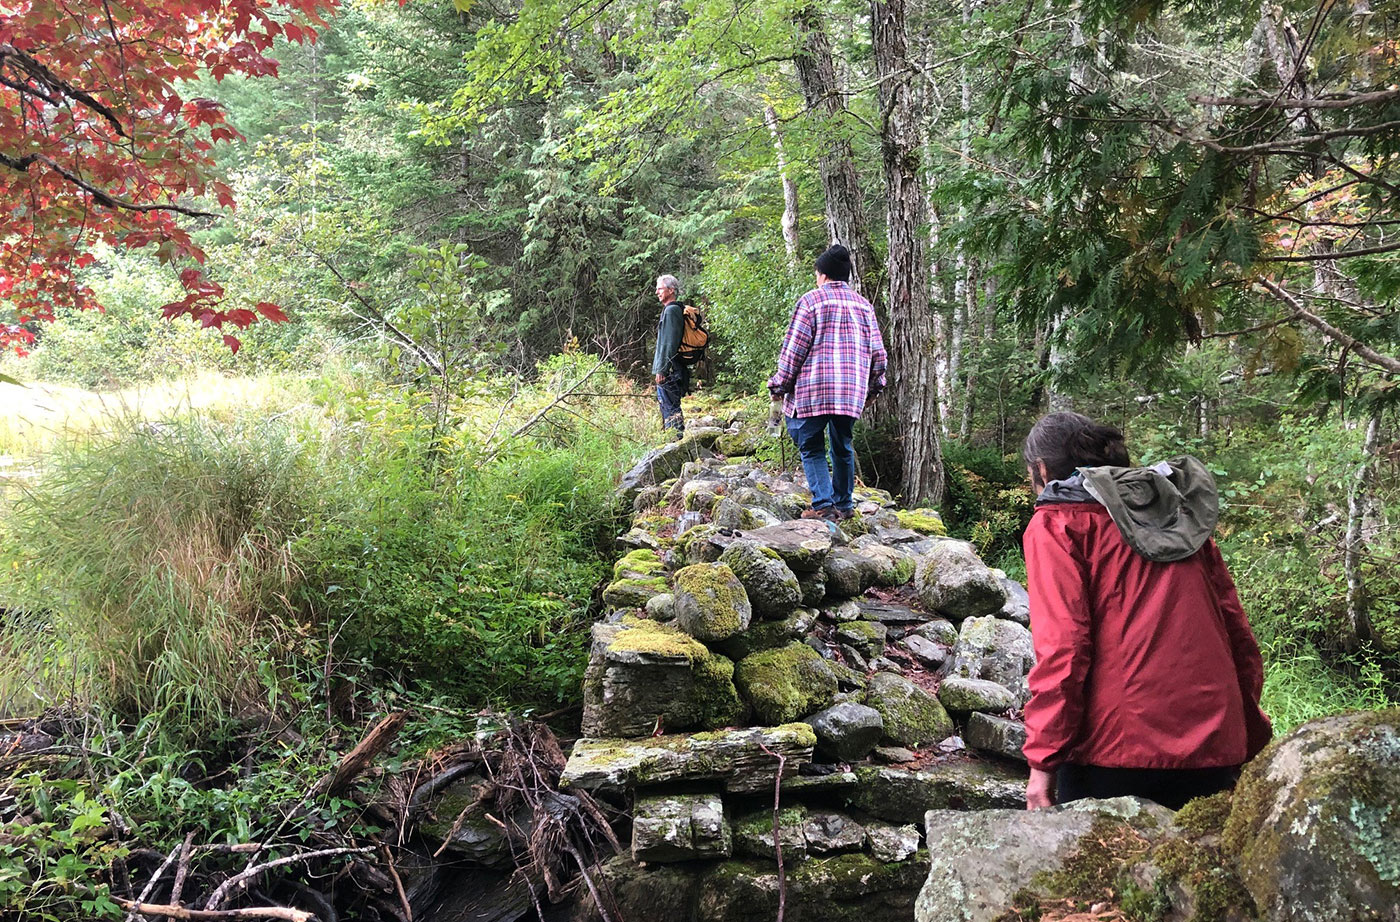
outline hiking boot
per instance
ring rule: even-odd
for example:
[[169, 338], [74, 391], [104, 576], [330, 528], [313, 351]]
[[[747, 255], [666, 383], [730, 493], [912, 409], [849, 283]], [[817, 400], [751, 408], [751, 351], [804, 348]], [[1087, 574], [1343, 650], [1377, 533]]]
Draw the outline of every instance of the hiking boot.
[[823, 507], [819, 509], [814, 508], [805, 510], [800, 514], [800, 518], [805, 519], [818, 519], [834, 523], [841, 521], [841, 513], [833, 507]]

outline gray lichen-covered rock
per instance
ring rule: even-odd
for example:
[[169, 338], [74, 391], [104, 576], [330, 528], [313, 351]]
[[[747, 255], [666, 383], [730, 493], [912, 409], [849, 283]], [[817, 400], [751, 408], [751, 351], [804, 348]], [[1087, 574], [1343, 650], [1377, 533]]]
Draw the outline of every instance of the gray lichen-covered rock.
[[929, 874], [915, 907], [915, 922], [988, 922], [1009, 916], [1014, 898], [1036, 883], [1048, 880], [1076, 859], [1083, 843], [1099, 840], [1126, 841], [1124, 857], [1142, 855], [1148, 843], [1165, 832], [1172, 813], [1164, 808], [1131, 797], [1102, 801], [1087, 800], [1048, 810], [929, 811], [924, 820], [931, 862]]
[[677, 572], [674, 593], [675, 622], [679, 628], [699, 640], [707, 642], [724, 640], [747, 629], [752, 617], [752, 608], [744, 587], [729, 567], [721, 563], [690, 565]]
[[878, 656], [883, 652], [888, 634], [888, 629], [885, 624], [874, 621], [859, 620], [838, 625], [835, 634], [836, 640], [840, 643], [854, 648], [869, 657]]
[[874, 571], [855, 551], [845, 548], [837, 548], [823, 561], [822, 570], [828, 596], [834, 598], [851, 598], [859, 595], [873, 583]]
[[638, 797], [633, 812], [632, 858], [637, 861], [670, 862], [729, 857], [732, 851], [732, 839], [721, 798], [712, 794], [680, 794], [666, 796]]
[[1000, 617], [1025, 626], [1030, 626], [1030, 602], [1027, 589], [1016, 581], [1001, 575], [999, 581], [1006, 595], [1007, 600], [999, 614]]
[[912, 633], [901, 639], [900, 645], [927, 667], [936, 668], [941, 667], [946, 661], [951, 652], [951, 648], [934, 642], [922, 635], [916, 633]]
[[788, 723], [831, 705], [838, 689], [838, 679], [834, 670], [810, 647], [801, 643], [793, 643], [784, 647], [753, 654], [740, 661], [735, 672], [735, 681], [741, 695], [761, 722], [772, 724]]
[[1034, 662], [1034, 652], [1030, 631], [1019, 624], [992, 616], [968, 619], [963, 622], [950, 664], [946, 668], [947, 674], [995, 682], [1011, 690], [1020, 704], [1027, 702], [1030, 696], [1027, 677]]
[[864, 758], [879, 742], [883, 734], [883, 717], [873, 708], [853, 702], [844, 702], [818, 712], [807, 719], [816, 734], [818, 751], [839, 761], [852, 762]]
[[964, 736], [965, 742], [971, 748], [1024, 762], [1025, 758], [1022, 749], [1026, 740], [1026, 730], [1023, 722], [994, 716], [983, 713], [974, 713], [969, 717]]
[[648, 615], [652, 620], [661, 621], [672, 621], [675, 616], [675, 603], [674, 596], [670, 593], [663, 593], [652, 597], [647, 602], [645, 607]]
[[719, 526], [712, 524], [703, 524], [688, 529], [677, 541], [676, 548], [685, 564], [695, 564], [717, 561], [722, 549], [711, 540], [720, 534]]
[[833, 546], [833, 538], [829, 524], [821, 520], [799, 519], [747, 532], [745, 537], [775, 551], [796, 574], [808, 573], [819, 570]]
[[913, 630], [913, 633], [950, 648], [957, 644], [960, 634], [958, 627], [945, 619], [935, 618], [922, 624]]
[[940, 685], [938, 696], [940, 702], [949, 711], [959, 713], [981, 712], [995, 714], [1003, 713], [1015, 707], [1017, 703], [1015, 695], [1008, 689], [994, 682], [949, 675]]
[[1283, 922], [1341, 922], [1400, 919], [1400, 708], [1383, 711], [1354, 713], [1313, 720], [1277, 741], [1246, 766], [1236, 790], [1225, 832], [1227, 851], [1235, 854], [1241, 878], [1266, 918]]
[[921, 821], [926, 811], [937, 809], [962, 810], [980, 810], [1000, 808], [1024, 808], [1026, 773], [1001, 762], [958, 760], [934, 764], [925, 769], [909, 770], [894, 766], [863, 766], [855, 768], [860, 784], [850, 803], [877, 818], [899, 824]]
[[770, 618], [784, 617], [802, 602], [802, 593], [798, 578], [775, 551], [752, 540], [741, 539], [733, 542], [720, 555], [719, 562], [729, 567], [741, 582], [757, 616]]
[[823, 571], [819, 570], [803, 575], [799, 580], [802, 595], [801, 604], [806, 607], [813, 608], [822, 604], [827, 594], [825, 579]]
[[559, 781], [561, 788], [574, 787], [591, 791], [617, 791], [670, 784], [705, 782], [722, 782], [725, 789], [734, 792], [772, 792], [778, 765], [775, 753], [785, 756], [783, 777], [794, 775], [802, 764], [810, 762], [816, 738], [808, 725], [798, 723], [775, 727], [670, 735], [641, 739], [585, 739], [577, 741]]
[[956, 620], [998, 613], [1006, 603], [1006, 596], [997, 577], [968, 544], [960, 541], [940, 541], [925, 552], [919, 562], [915, 573], [915, 585], [925, 608], [940, 612]]
[[[923, 872], [919, 854], [904, 862], [884, 863], [863, 852], [852, 852], [799, 863], [787, 869], [786, 892], [787, 918], [804, 922], [908, 922]], [[713, 868], [700, 883], [693, 916], [679, 918], [683, 922], [772, 922], [777, 916], [779, 893], [777, 870], [771, 861], [732, 859]], [[628, 922], [661, 922], [660, 917], [628, 918]]]
[[916, 747], [941, 740], [953, 732], [953, 724], [946, 711], [937, 699], [903, 676], [895, 673], [881, 672], [871, 678], [864, 697], [864, 703], [880, 713], [884, 726], [884, 740], [899, 745]]
[[676, 476], [687, 462], [715, 456], [704, 443], [714, 439], [684, 438], [653, 450], [647, 454], [626, 474], [621, 479], [617, 492], [622, 502], [630, 506], [644, 489]]
[[876, 859], [885, 862], [897, 862], [906, 860], [918, 851], [922, 839], [916, 825], [910, 824], [899, 826], [881, 822], [872, 822], [864, 824], [870, 851]]
[[711, 728], [729, 725], [740, 718], [744, 710], [733, 682], [733, 663], [677, 629], [650, 620], [630, 618], [616, 624], [595, 624], [592, 629], [592, 644], [584, 684], [583, 733], [588, 736], [637, 736], [650, 734], [659, 725], [670, 729]]

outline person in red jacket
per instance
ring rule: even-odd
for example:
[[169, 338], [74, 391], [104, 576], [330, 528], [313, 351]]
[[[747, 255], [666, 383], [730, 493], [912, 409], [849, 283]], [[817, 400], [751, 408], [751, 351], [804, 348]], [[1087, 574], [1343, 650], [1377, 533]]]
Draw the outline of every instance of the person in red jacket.
[[1038, 500], [1024, 538], [1035, 662], [1029, 676], [1031, 697], [1025, 708], [1026, 741], [1023, 750], [1031, 768], [1026, 801], [1030, 810], [1085, 797], [1142, 796], [1177, 810], [1189, 799], [1226, 789], [1235, 783], [1239, 767], [1267, 744], [1272, 729], [1259, 704], [1263, 675], [1260, 652], [1223, 559], [1211, 537], [1219, 510], [1214, 478], [1196, 458], [1182, 457], [1148, 468], [1132, 468], [1121, 432], [1074, 413], [1055, 413], [1040, 419], [1027, 438], [1023, 452]]

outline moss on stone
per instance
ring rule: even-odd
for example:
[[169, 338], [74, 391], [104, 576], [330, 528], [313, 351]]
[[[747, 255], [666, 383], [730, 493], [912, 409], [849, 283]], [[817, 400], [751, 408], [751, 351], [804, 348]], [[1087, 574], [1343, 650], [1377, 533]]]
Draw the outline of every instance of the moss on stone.
[[947, 530], [939, 514], [934, 510], [926, 508], [920, 508], [913, 510], [897, 510], [895, 514], [901, 526], [925, 535], [946, 536]]
[[609, 652], [647, 654], [675, 658], [683, 658], [692, 664], [712, 658], [713, 654], [700, 642], [671, 626], [646, 619], [626, 616], [621, 623], [624, 629], [617, 632], [608, 646]]
[[646, 603], [651, 597], [667, 591], [669, 587], [662, 576], [643, 578], [634, 578], [628, 577], [615, 580], [604, 591], [603, 596], [604, 602], [616, 609], [644, 607]]
[[1182, 807], [1173, 817], [1173, 824], [1191, 834], [1199, 836], [1210, 835], [1219, 835], [1223, 833], [1232, 806], [1232, 791], [1224, 791], [1214, 795], [1194, 799]]
[[735, 680], [741, 694], [754, 709], [759, 719], [767, 724], [785, 724], [829, 706], [834, 699], [837, 689], [837, 678], [815, 650], [801, 643], [793, 643], [783, 647], [753, 654], [741, 661], [736, 668]]
[[953, 723], [947, 712], [937, 699], [901, 676], [891, 673], [879, 673], [872, 679], [864, 697], [864, 703], [878, 711], [884, 722], [884, 739], [902, 746], [918, 746], [942, 740], [954, 731]]
[[683, 593], [699, 602], [703, 610], [703, 639], [720, 640], [737, 634], [747, 628], [751, 609], [743, 586], [732, 570], [723, 563], [701, 563], [682, 568], [676, 575], [677, 619], [685, 621]]
[[1152, 852], [1151, 859], [1161, 872], [1153, 895], [1162, 894], [1153, 902], [1160, 903], [1164, 896], [1169, 905], [1173, 885], [1190, 895], [1194, 910], [1188, 922], [1223, 922], [1235, 912], [1242, 912], [1252, 917], [1256, 914], [1252, 899], [1218, 845], [1219, 837], [1208, 835], [1198, 838], [1181, 837], [1169, 839]]
[[614, 566], [614, 579], [618, 581], [656, 576], [665, 573], [665, 566], [655, 551], [643, 548], [632, 551], [617, 561]]
[[892, 569], [886, 577], [889, 581], [886, 585], [902, 585], [907, 583], [913, 578], [916, 567], [916, 563], [914, 557], [902, 557], [895, 562]]
[[725, 657], [714, 653], [694, 661], [693, 666], [696, 678], [696, 684], [693, 699], [699, 711], [699, 722], [701, 726], [715, 728], [728, 726], [739, 722], [744, 714], [744, 705], [738, 694], [734, 681], [735, 664]]

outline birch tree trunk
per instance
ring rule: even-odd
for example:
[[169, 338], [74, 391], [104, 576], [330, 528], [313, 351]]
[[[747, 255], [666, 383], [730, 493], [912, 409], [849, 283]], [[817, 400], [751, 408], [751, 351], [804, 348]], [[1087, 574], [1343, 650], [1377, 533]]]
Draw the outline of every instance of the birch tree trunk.
[[852, 146], [841, 125], [848, 113], [838, 84], [830, 42], [819, 13], [814, 6], [807, 6], [795, 13], [794, 20], [801, 31], [801, 40], [795, 63], [801, 89], [808, 107], [829, 124], [828, 130], [820, 133], [823, 139], [818, 164], [825, 197], [828, 232], [832, 242], [842, 243], [851, 251], [854, 265], [853, 287], [876, 307], [878, 314], [883, 314], [884, 299], [880, 281], [879, 261], [869, 234]]
[[1345, 644], [1351, 651], [1374, 640], [1373, 628], [1369, 617], [1364, 578], [1360, 570], [1362, 557], [1366, 548], [1365, 527], [1373, 502], [1374, 476], [1379, 443], [1380, 413], [1376, 410], [1368, 421], [1364, 439], [1361, 462], [1354, 476], [1348, 498], [1348, 519], [1344, 555], [1344, 567], [1347, 589], [1347, 634]]
[[776, 161], [782, 185], [784, 198], [784, 209], [781, 221], [782, 232], [789, 266], [795, 269], [798, 265], [799, 238], [798, 233], [798, 192], [796, 184], [789, 171], [781, 132], [776, 112], [770, 104], [764, 108], [764, 118], [773, 142]]
[[918, 116], [911, 90], [912, 71], [908, 57], [905, 0], [872, 0], [870, 5], [872, 37], [881, 114], [881, 144], [887, 202], [889, 301], [888, 333], [892, 387], [900, 434], [904, 497], [909, 504], [941, 504], [944, 490], [932, 314], [929, 308], [928, 270], [924, 236], [925, 204], [919, 174], [921, 141]]

